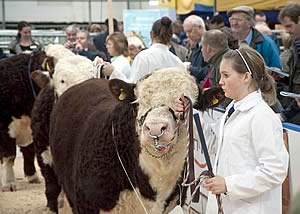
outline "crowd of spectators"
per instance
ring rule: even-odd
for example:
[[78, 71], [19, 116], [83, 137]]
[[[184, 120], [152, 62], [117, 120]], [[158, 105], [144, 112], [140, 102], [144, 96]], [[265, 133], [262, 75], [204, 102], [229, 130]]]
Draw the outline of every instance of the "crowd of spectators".
[[[268, 152], [272, 155], [281, 156], [281, 163], [276, 160], [265, 160], [265, 167], [274, 164], [279, 164], [280, 172], [276, 171], [279, 179], [271, 178], [258, 169], [247, 165], [263, 182], [257, 181], [255, 175], [247, 175], [254, 182], [260, 183], [263, 189], [252, 190], [247, 183], [241, 183], [241, 186], [234, 186], [241, 181], [223, 177], [219, 177], [208, 182], [208, 190], [215, 194], [230, 192], [235, 187], [242, 192], [237, 191], [235, 197], [244, 197], [241, 193], [247, 196], [255, 208], [269, 212], [275, 207], [280, 208], [276, 197], [281, 194], [276, 185], [281, 182], [286, 172], [287, 156], [281, 146], [279, 150], [270, 144], [264, 148], [260, 145], [265, 144], [257, 136], [262, 133], [255, 127], [249, 127], [249, 124], [255, 120], [257, 125], [263, 129], [268, 125], [266, 136], [272, 137], [273, 132], [280, 139], [282, 134], [278, 127], [280, 127], [279, 119], [300, 125], [300, 99], [284, 98], [278, 93], [283, 89], [300, 95], [300, 3], [290, 3], [280, 11], [278, 18], [285, 30], [281, 35], [284, 50], [280, 51], [278, 44], [278, 39], [271, 30], [268, 24], [268, 17], [261, 11], [255, 11], [251, 6], [238, 6], [227, 11], [230, 26], [226, 26], [224, 17], [217, 14], [206, 22], [199, 16], [191, 15], [182, 20], [173, 20], [164, 16], [153, 23], [150, 34], [152, 43], [148, 49], [139, 35], [135, 33], [129, 34], [124, 33], [123, 23], [113, 19], [113, 33], [108, 33], [108, 20], [105, 21], [105, 28], [97, 24], [92, 25], [89, 31], [84, 30], [75, 24], [70, 25], [65, 29], [66, 37], [64, 47], [77, 54], [84, 56], [102, 66], [103, 74], [110, 79], [118, 78], [134, 84], [156, 70], [169, 67], [179, 67], [183, 70], [187, 70], [195, 79], [200, 88], [207, 88], [221, 85], [228, 99], [220, 107], [226, 109], [225, 114], [229, 113], [229, 108], [234, 107], [240, 112], [247, 111], [251, 108], [256, 109], [247, 116], [239, 115], [245, 129], [250, 131], [245, 134], [251, 139], [244, 144], [253, 143], [255, 148], [246, 148], [254, 153], [250, 161], [259, 162], [254, 156], [258, 155], [265, 159], [264, 152]], [[10, 54], [29, 53], [37, 49], [41, 50], [43, 46], [31, 37], [31, 24], [21, 20], [17, 27], [18, 32], [16, 38], [9, 46]], [[230, 132], [226, 127], [225, 117], [222, 129], [227, 133], [240, 134], [238, 128], [234, 126], [235, 132]], [[274, 67], [288, 74], [288, 78], [275, 72]], [[229, 197], [227, 203], [238, 209], [242, 207], [238, 204], [234, 204]], [[274, 175], [275, 167], [269, 167], [270, 175]], [[223, 164], [224, 176], [230, 173]], [[262, 204], [262, 200], [267, 200], [273, 205]], [[238, 140], [224, 135], [228, 141]], [[98, 33], [92, 40], [90, 32]], [[264, 127], [260, 125], [259, 118], [263, 118]], [[273, 181], [277, 184], [272, 187], [267, 186]], [[231, 158], [220, 155], [221, 159], [226, 160]], [[271, 190], [274, 197], [266, 193]], [[0, 51], [0, 58], [6, 56]], [[275, 143], [279, 139], [272, 139]], [[255, 153], [256, 149], [261, 153]], [[264, 103], [256, 106], [260, 102]], [[244, 136], [240, 135], [240, 140]]]
[[[148, 49], [139, 35], [135, 32], [123, 33], [123, 23], [113, 19], [113, 34], [109, 36], [108, 27], [108, 18], [103, 25], [94, 23], [90, 26], [89, 31], [82, 29], [77, 24], [72, 24], [65, 28], [66, 41], [63, 46], [77, 54], [84, 56], [92, 60], [99, 56], [104, 62], [110, 63], [115, 67], [125, 67], [125, 77], [130, 81], [136, 81], [149, 72], [146, 68], [153, 67], [153, 61], [156, 65], [161, 62], [163, 58], [152, 60], [150, 52], [159, 49], [159, 53], [166, 51], [164, 55], [171, 56], [176, 55], [195, 79], [201, 88], [205, 88], [218, 85], [220, 76], [219, 69], [222, 56], [231, 49], [236, 49], [244, 45], [251, 47], [260, 53], [268, 67], [276, 67], [289, 74], [288, 78], [272, 73], [277, 85], [278, 98], [285, 110], [282, 113], [281, 118], [300, 124], [300, 118], [291, 117], [285, 111], [298, 109], [296, 103], [290, 99], [279, 95], [280, 90], [286, 90], [300, 94], [299, 67], [299, 24], [297, 19], [299, 3], [294, 8], [282, 9], [278, 19], [286, 29], [280, 34], [283, 50], [279, 48], [278, 37], [271, 30], [268, 24], [268, 16], [262, 11], [256, 11], [250, 6], [238, 6], [227, 11], [229, 22], [227, 23], [223, 15], [216, 15], [205, 21], [199, 16], [191, 15], [182, 20], [174, 20], [167, 24], [166, 18], [160, 20], [159, 28], [154, 24], [151, 33], [151, 45]], [[43, 45], [32, 38], [31, 31], [32, 27], [27, 21], [20, 21], [17, 27], [18, 32], [14, 41], [10, 43], [9, 48], [10, 54], [29, 53], [36, 49], [43, 49]], [[162, 64], [167, 65], [171, 59], [165, 59]], [[0, 58], [6, 57], [2, 50], [0, 50]], [[97, 33], [92, 39], [90, 33]], [[120, 53], [120, 47], [127, 47], [123, 50]], [[286, 10], [291, 11], [291, 14], [287, 14]]]

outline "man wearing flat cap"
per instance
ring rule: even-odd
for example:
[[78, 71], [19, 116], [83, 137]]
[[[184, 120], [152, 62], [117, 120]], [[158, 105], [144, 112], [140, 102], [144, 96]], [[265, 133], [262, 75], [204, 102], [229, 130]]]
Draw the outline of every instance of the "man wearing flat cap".
[[272, 38], [268, 36], [261, 33], [254, 28], [255, 21], [253, 16], [254, 12], [253, 8], [248, 6], [238, 6], [227, 11], [227, 13], [232, 31], [236, 34], [241, 45], [246, 44], [258, 51], [263, 57], [265, 61], [267, 66], [272, 67], [276, 67], [281, 69], [280, 57], [279, 56], [279, 51], [277, 47]]

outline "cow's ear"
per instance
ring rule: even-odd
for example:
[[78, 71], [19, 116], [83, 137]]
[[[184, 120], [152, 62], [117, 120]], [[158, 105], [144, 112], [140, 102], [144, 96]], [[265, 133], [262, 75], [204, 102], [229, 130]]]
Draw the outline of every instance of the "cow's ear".
[[36, 70], [31, 73], [31, 77], [33, 80], [38, 86], [38, 87], [43, 88], [49, 83], [50, 79], [49, 80], [49, 75], [48, 75], [42, 71], [40, 70]]
[[203, 111], [209, 108], [217, 106], [225, 100], [225, 96], [223, 91], [221, 87], [217, 86], [204, 90], [200, 90], [199, 93], [197, 101], [194, 105], [194, 108], [199, 109], [197, 110]]
[[114, 97], [120, 101], [126, 101], [131, 102], [135, 100], [134, 92], [135, 84], [130, 84], [118, 79], [113, 79], [109, 81], [109, 87]]
[[45, 56], [45, 58], [42, 65], [42, 69], [49, 72], [51, 78], [52, 78], [54, 71], [54, 65], [55, 67], [54, 61], [54, 57], [47, 56], [46, 58]]

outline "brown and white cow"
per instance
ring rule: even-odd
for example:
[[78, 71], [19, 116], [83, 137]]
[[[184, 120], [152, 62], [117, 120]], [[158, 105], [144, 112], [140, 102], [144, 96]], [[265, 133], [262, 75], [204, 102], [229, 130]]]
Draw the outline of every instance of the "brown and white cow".
[[[85, 57], [72, 54], [70, 56], [67, 51], [67, 56], [62, 56], [62, 54], [55, 54], [62, 57], [60, 59], [56, 60], [55, 71], [52, 75], [51, 82], [42, 89], [36, 99], [32, 112], [32, 123], [33, 139], [36, 151], [38, 163], [45, 181], [45, 193], [47, 201], [47, 205], [46, 205], [48, 213], [58, 213], [58, 207], [59, 203], [58, 197], [61, 191], [61, 188], [57, 181], [57, 179], [52, 167], [52, 157], [49, 148], [49, 131], [50, 115], [55, 101], [55, 97], [59, 97], [65, 91], [72, 86], [91, 78], [95, 77], [96, 73], [96, 69], [91, 61]], [[59, 46], [57, 47], [53, 45], [46, 49], [50, 56], [57, 52], [57, 50], [64, 50]], [[44, 74], [40, 73], [36, 73], [37, 77], [44, 78]]]
[[[59, 98], [52, 111], [50, 125], [50, 145], [53, 158], [53, 165], [59, 181], [63, 188], [74, 213], [87, 213], [91, 214], [106, 213], [138, 214], [147, 212], [153, 214], [160, 214], [164, 212], [166, 204], [173, 196], [177, 201], [180, 194], [172, 194], [178, 186], [185, 163], [188, 139], [186, 127], [179, 123], [174, 113], [175, 100], [183, 94], [198, 102], [198, 106], [203, 110], [212, 105], [213, 96], [208, 97], [209, 90], [200, 93], [197, 84], [189, 74], [177, 68], [170, 68], [154, 72], [152, 75], [134, 85], [117, 80], [92, 79], [70, 88]], [[215, 90], [218, 94], [222, 94], [221, 89]]]

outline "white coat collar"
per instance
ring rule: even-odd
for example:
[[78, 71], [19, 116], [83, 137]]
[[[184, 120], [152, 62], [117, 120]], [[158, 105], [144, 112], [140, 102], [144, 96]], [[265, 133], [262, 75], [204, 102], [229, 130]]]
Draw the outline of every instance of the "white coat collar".
[[215, 159], [214, 167], [213, 170], [216, 175], [217, 173], [217, 167], [220, 153], [223, 142], [224, 129], [226, 117], [230, 108], [234, 105], [235, 112], [234, 112], [229, 120], [238, 112], [241, 112], [246, 111], [254, 107], [255, 106], [263, 99], [261, 94], [260, 89], [249, 94], [241, 100], [236, 102], [237, 101], [233, 101], [227, 106], [226, 111], [222, 117], [220, 121], [219, 133], [218, 136], [219, 136], [218, 141], [218, 147]]
[[151, 45], [150, 48], [152, 47], [153, 48], [157, 48], [169, 50], [169, 47], [167, 45], [160, 43], [155, 43]]
[[234, 109], [242, 112], [245, 111], [246, 111], [257, 105], [263, 98], [262, 97], [260, 89], [249, 94], [241, 100], [239, 101], [233, 101], [227, 106], [226, 111], [227, 112], [234, 104]]

